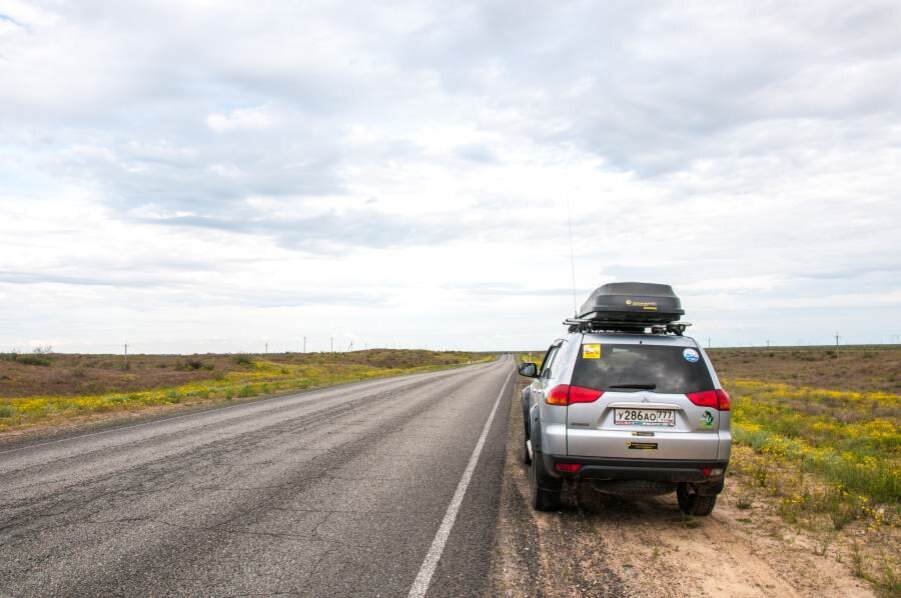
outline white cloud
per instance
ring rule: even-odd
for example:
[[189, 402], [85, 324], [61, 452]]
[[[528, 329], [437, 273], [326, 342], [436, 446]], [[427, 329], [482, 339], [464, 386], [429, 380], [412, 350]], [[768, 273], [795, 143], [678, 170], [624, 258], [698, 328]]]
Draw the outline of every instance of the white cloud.
[[[640, 279], [674, 283], [700, 333], [725, 342], [820, 339], [823, 318], [847, 336], [878, 340], [887, 321], [901, 321], [901, 209], [897, 163], [901, 162], [899, 8], [895, 3], [695, 3], [516, 5], [500, 2], [367, 5], [351, 2], [267, 5], [267, 11], [241, 4], [145, 2], [119, 5], [88, 1], [72, 4], [7, 2], [0, 13], [0, 168], [0, 292], [7, 307], [0, 316], [0, 349], [36, 338], [60, 339], [59, 348], [103, 350], [127, 337], [140, 350], [251, 350], [265, 342], [291, 348], [303, 334], [323, 348], [332, 334], [374, 344], [497, 348], [538, 347], [560, 331], [559, 320], [571, 310], [567, 203], [572, 216], [579, 293], [608, 280]], [[869, 305], [864, 318], [854, 302]]]
[[226, 113], [213, 113], [207, 116], [206, 123], [213, 131], [220, 132], [225, 132], [237, 130], [256, 130], [268, 128], [274, 124], [274, 120], [264, 109], [237, 109]]

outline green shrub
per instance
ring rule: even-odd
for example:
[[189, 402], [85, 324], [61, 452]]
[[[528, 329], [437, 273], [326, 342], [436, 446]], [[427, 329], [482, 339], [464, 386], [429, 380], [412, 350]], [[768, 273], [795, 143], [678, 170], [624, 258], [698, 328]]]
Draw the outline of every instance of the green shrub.
[[24, 365], [47, 366], [51, 366], [51, 360], [45, 356], [34, 354], [36, 355], [22, 355], [17, 357], [16, 361]]
[[15, 408], [11, 405], [0, 405], [0, 418], [5, 418], [12, 417], [16, 412]]
[[203, 369], [209, 371], [214, 369], [214, 365], [195, 358], [192, 358], [179, 361], [175, 368], [181, 371], [195, 371]]
[[254, 363], [250, 355], [244, 354], [237, 354], [232, 356], [232, 360], [238, 365], [251, 365]]

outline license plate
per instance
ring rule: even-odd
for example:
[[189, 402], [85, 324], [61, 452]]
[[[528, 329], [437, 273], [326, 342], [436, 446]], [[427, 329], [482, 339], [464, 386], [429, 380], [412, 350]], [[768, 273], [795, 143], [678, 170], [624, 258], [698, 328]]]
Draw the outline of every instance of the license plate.
[[675, 411], [663, 409], [630, 409], [614, 409], [614, 424], [619, 425], [667, 426], [675, 426]]

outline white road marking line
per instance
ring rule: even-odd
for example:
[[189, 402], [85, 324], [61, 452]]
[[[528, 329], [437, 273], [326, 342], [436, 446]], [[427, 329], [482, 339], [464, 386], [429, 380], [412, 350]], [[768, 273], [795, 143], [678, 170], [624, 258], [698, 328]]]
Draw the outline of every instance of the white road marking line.
[[473, 451], [439, 528], [409, 592], [408, 598], [421, 598], [425, 596], [454, 524], [484, 445], [485, 441], [501, 400], [504, 396], [505, 390], [513, 374], [512, 370], [504, 382], [486, 423]]

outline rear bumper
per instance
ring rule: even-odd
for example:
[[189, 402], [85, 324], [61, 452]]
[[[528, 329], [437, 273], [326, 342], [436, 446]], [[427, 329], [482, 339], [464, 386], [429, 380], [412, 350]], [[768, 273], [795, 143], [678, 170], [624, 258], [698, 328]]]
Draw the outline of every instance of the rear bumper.
[[[642, 459], [616, 459], [573, 457], [564, 457], [542, 454], [546, 471], [555, 478], [578, 480], [648, 480], [671, 482], [687, 482], [699, 484], [722, 484], [729, 461]], [[560, 472], [555, 466], [559, 464], [577, 464], [581, 466], [577, 472]], [[721, 474], [704, 475], [704, 468], [723, 470]]]

